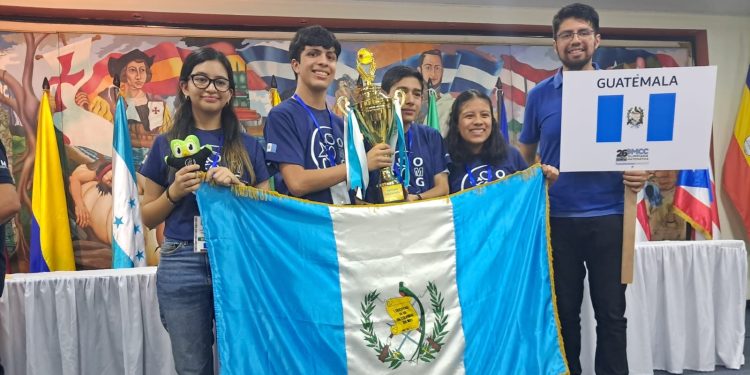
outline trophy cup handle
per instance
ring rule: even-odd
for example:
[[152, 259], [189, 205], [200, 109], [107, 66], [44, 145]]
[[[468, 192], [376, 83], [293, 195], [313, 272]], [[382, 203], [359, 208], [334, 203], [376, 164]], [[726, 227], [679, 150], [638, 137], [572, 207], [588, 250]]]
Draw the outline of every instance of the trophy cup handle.
[[346, 96], [342, 96], [337, 99], [336, 105], [344, 116], [348, 113], [349, 104], [349, 100]]

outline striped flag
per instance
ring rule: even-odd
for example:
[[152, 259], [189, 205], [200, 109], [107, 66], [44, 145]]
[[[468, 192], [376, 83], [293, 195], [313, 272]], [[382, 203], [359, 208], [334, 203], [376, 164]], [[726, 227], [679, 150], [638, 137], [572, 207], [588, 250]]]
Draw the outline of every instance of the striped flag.
[[636, 242], [646, 242], [651, 240], [651, 230], [650, 226], [648, 208], [646, 203], [645, 194], [645, 189], [643, 189], [637, 194], [636, 229]]
[[113, 268], [131, 268], [135, 266], [146, 266], [144, 233], [138, 197], [138, 191], [133, 160], [124, 99], [120, 96], [117, 101], [115, 112], [112, 166], [112, 249], [113, 253], [112, 258]]
[[[334, 206], [314, 203], [247, 188], [234, 190], [203, 184], [196, 194], [210, 253], [216, 311], [217, 343], [222, 374], [280, 373], [351, 374], [561, 374], [567, 372], [552, 295], [550, 246], [548, 241], [546, 188], [541, 170], [538, 166], [505, 179], [443, 198], [407, 204], [372, 206]], [[267, 236], [269, 227], [278, 229], [274, 236]], [[245, 223], [264, 223], [260, 226], [249, 226]], [[403, 222], [412, 223], [405, 232]]]
[[75, 270], [75, 266], [64, 183], [57, 140], [50, 107], [48, 90], [44, 90], [39, 106], [32, 197], [32, 216], [30, 222], [31, 229], [30, 248], [30, 272], [41, 272]]
[[683, 170], [679, 173], [674, 196], [674, 204], [675, 213], [689, 223], [696, 232], [696, 239], [719, 239], [720, 235], [719, 231], [720, 227], [719, 222], [714, 180], [711, 168], [699, 170]]
[[746, 231], [750, 236], [750, 194], [748, 194], [748, 186], [750, 186], [750, 66], [742, 91], [740, 103], [733, 132], [727, 152], [723, 168], [723, 183], [724, 189], [739, 213], [742, 219]]
[[271, 41], [254, 44], [238, 51], [252, 71], [270, 86], [272, 77], [275, 76], [277, 81], [279, 91], [284, 92], [288, 90], [293, 90], [296, 86], [296, 81], [295, 76], [290, 64], [290, 60], [288, 50], [289, 46], [289, 42], [280, 42]]
[[470, 51], [458, 51], [460, 57], [458, 66], [450, 88], [450, 92], [462, 92], [471, 89], [475, 89], [488, 95], [490, 95], [495, 87], [498, 75], [502, 67], [502, 61], [494, 61], [490, 60], [485, 57]]
[[503, 62], [500, 77], [503, 83], [502, 90], [511, 103], [509, 122], [523, 123], [523, 119], [525, 108], [526, 97], [527, 93], [541, 81], [555, 74], [556, 70], [537, 69], [528, 64], [521, 62], [511, 55], [500, 55]]

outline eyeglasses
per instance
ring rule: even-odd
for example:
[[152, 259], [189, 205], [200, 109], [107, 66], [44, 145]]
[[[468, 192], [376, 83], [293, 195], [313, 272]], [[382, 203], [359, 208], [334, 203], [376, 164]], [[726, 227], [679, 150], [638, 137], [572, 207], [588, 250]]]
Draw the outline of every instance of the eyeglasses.
[[567, 31], [557, 34], [557, 39], [567, 42], [572, 40], [576, 35], [581, 39], [585, 39], [590, 37], [595, 34], [594, 30], [590, 29], [582, 29], [584, 30], [579, 30], [575, 32], [571, 31]]
[[190, 76], [191, 80], [196, 87], [200, 89], [205, 89], [209, 87], [212, 83], [217, 91], [221, 92], [225, 92], [229, 90], [231, 85], [229, 80], [224, 78], [218, 78], [212, 79], [202, 74], [194, 74]]

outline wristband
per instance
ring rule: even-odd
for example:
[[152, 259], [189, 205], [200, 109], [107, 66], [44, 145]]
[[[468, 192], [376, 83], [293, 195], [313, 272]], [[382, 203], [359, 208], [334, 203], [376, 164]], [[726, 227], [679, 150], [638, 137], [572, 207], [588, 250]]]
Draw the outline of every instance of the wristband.
[[168, 201], [173, 205], [177, 205], [177, 202], [171, 198], [169, 191], [169, 185], [165, 191], [165, 194]]

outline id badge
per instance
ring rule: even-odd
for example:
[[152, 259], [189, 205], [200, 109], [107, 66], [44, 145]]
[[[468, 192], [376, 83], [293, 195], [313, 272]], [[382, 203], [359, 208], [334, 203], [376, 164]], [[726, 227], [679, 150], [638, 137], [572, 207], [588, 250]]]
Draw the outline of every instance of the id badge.
[[331, 187], [330, 186], [330, 191], [332, 199], [332, 203], [336, 205], [346, 205], [351, 203], [350, 198], [349, 192], [347, 186], [346, 181], [343, 181]]
[[202, 225], [200, 216], [194, 216], [194, 252], [199, 253], [203, 253], [207, 252], [204, 230]]

